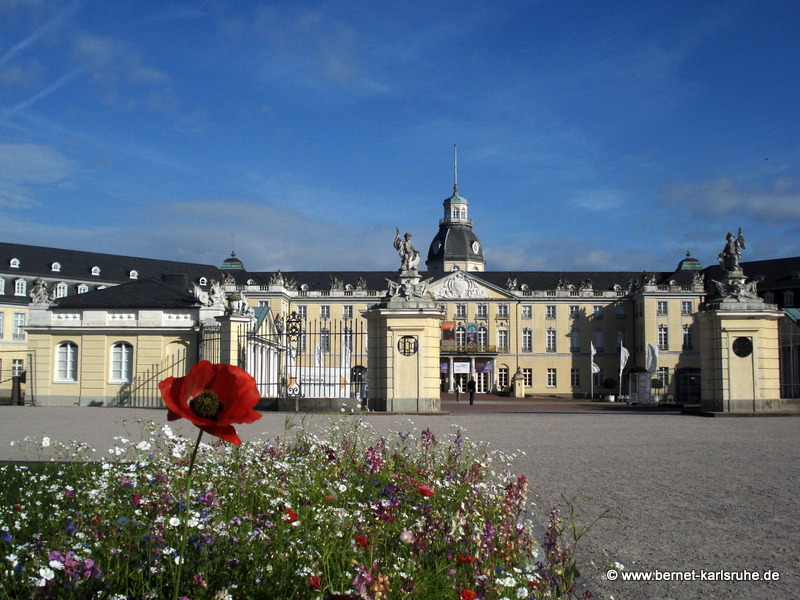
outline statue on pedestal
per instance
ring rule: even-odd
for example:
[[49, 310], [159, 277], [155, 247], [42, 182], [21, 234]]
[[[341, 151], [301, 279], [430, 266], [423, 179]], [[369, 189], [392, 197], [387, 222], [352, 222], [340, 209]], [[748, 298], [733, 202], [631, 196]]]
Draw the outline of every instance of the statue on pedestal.
[[719, 263], [726, 271], [740, 273], [741, 269], [739, 262], [741, 255], [741, 250], [745, 249], [745, 241], [742, 235], [742, 228], [738, 229], [738, 238], [729, 232], [726, 237], [726, 244], [723, 250], [718, 256]]
[[397, 228], [394, 242], [394, 246], [398, 251], [401, 258], [401, 271], [416, 271], [420, 260], [420, 253], [414, 247], [411, 241], [412, 234], [406, 233], [402, 239], [398, 228]]

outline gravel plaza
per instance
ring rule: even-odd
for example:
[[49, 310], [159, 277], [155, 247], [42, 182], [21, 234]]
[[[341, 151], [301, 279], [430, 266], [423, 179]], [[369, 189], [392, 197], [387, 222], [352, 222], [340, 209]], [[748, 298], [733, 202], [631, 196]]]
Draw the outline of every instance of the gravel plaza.
[[[594, 590], [603, 597], [627, 600], [717, 598], [746, 598], [754, 600], [797, 597], [800, 527], [800, 419], [788, 417], [707, 418], [680, 414], [679, 410], [662, 407], [656, 410], [615, 404], [544, 398], [514, 400], [478, 394], [475, 405], [444, 395], [441, 415], [367, 414], [343, 418], [363, 418], [381, 432], [428, 428], [443, 435], [456, 425], [471, 439], [485, 441], [494, 449], [521, 453], [515, 461], [515, 471], [528, 476], [535, 516], [545, 522], [551, 507], [567, 508], [564, 499], [571, 499], [584, 521], [591, 521], [606, 509], [613, 518], [601, 519], [580, 543], [578, 559]], [[35, 460], [39, 457], [24, 455], [11, 442], [27, 436], [46, 435], [57, 441], [80, 440], [94, 445], [99, 453], [112, 445], [114, 436], [136, 436], [138, 418], [166, 422], [165, 411], [144, 409], [0, 406], [0, 460]], [[310, 427], [323, 425], [332, 416], [266, 412], [260, 422], [236, 427], [243, 441], [282, 434], [287, 418]], [[623, 574], [637, 576], [638, 572], [661, 581], [623, 581]], [[189, 423], [173, 422], [172, 426], [178, 433], [191, 434]], [[609, 581], [605, 574], [609, 568], [616, 568], [617, 581]], [[779, 576], [779, 580], [754, 581], [755, 573], [761, 578]]]

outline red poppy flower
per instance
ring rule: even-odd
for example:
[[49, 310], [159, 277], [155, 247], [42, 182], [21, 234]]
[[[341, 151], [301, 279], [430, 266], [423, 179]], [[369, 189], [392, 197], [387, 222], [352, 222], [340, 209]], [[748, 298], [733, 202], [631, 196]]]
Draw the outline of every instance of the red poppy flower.
[[360, 548], [364, 548], [370, 546], [371, 544], [367, 538], [363, 535], [359, 534], [354, 537], [355, 546]]
[[312, 589], [317, 590], [321, 590], [322, 588], [322, 583], [321, 579], [317, 576], [311, 576], [308, 581], [308, 583]]
[[474, 556], [468, 555], [463, 555], [459, 554], [456, 558], [458, 563], [465, 564], [474, 562]]
[[470, 589], [464, 589], [460, 591], [460, 600], [476, 600], [477, 596], [476, 592]]
[[422, 496], [427, 497], [431, 497], [435, 495], [435, 492], [430, 488], [426, 486], [422, 485], [418, 485], [417, 490]]
[[232, 424], [251, 423], [262, 417], [253, 408], [261, 398], [255, 381], [252, 376], [236, 366], [224, 364], [213, 364], [207, 361], [201, 361], [193, 366], [186, 376], [180, 378], [170, 377], [160, 382], [159, 387], [168, 411], [168, 421], [186, 418], [203, 431], [239, 446], [241, 442]]
[[297, 522], [299, 518], [296, 512], [291, 509], [287, 507], [283, 510], [286, 514], [286, 517], [284, 517], [284, 521], [288, 523], [292, 523]]

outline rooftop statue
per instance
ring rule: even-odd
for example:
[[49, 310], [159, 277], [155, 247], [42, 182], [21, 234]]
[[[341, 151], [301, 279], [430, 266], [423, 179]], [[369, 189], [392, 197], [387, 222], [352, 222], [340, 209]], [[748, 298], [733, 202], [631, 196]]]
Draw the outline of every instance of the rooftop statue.
[[739, 261], [741, 257], [741, 250], [745, 249], [745, 241], [743, 237], [741, 228], [738, 229], [738, 238], [729, 232], [726, 237], [726, 244], [724, 249], [718, 256], [719, 263], [727, 272], [741, 272]]
[[413, 246], [411, 240], [412, 234], [406, 233], [402, 239], [398, 228], [397, 228], [394, 242], [394, 246], [398, 251], [401, 258], [401, 271], [416, 271], [420, 260], [420, 254]]

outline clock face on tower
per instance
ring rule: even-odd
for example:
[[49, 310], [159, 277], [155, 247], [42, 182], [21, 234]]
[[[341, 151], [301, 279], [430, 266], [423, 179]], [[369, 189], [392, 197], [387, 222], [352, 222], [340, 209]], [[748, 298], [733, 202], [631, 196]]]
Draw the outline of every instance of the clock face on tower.
[[478, 241], [474, 241], [472, 244], [472, 247], [473, 253], [477, 254], [478, 253], [480, 249], [480, 245]]

